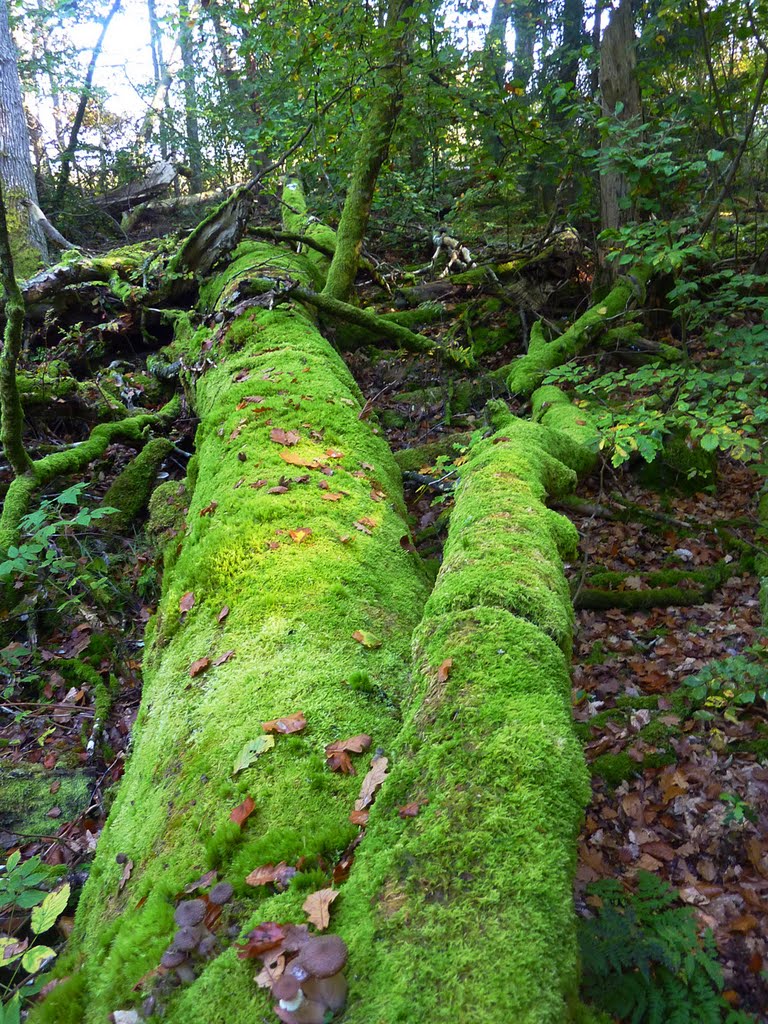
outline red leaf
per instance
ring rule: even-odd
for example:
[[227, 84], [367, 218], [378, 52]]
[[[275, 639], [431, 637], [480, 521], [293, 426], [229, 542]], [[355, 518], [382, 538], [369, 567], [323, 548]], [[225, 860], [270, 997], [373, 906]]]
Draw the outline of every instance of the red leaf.
[[289, 734], [302, 731], [306, 726], [306, 720], [302, 711], [299, 711], [291, 715], [262, 723], [262, 729], [266, 732], [275, 732], [285, 734]]
[[230, 815], [230, 819], [241, 827], [246, 820], [255, 809], [255, 802], [251, 796], [247, 796], [245, 800], [231, 811]]
[[236, 944], [239, 951], [237, 955], [241, 959], [247, 959], [258, 958], [265, 952], [281, 944], [285, 937], [283, 926], [273, 922], [267, 922], [260, 925], [247, 934], [245, 944]]
[[193, 678], [207, 669], [211, 663], [209, 658], [203, 657], [193, 662], [190, 666], [189, 671], [189, 675]]

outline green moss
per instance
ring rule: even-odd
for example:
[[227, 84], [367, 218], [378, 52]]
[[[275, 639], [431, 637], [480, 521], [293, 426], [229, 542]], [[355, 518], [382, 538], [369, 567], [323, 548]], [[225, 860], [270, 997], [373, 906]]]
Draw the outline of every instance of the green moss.
[[713, 487], [716, 481], [717, 458], [715, 453], [705, 451], [683, 436], [676, 435], [669, 438], [665, 443], [661, 453], [653, 463], [643, 464], [638, 473], [639, 478], [647, 485], [662, 490], [674, 487], [687, 492], [694, 492], [705, 487]]
[[86, 996], [86, 980], [84, 974], [76, 973], [61, 981], [51, 992], [42, 1003], [35, 1007], [35, 1020], [40, 1024], [82, 1024], [82, 1004]]
[[104, 497], [104, 506], [117, 508], [117, 512], [106, 520], [108, 528], [114, 531], [124, 532], [129, 526], [133, 525], [147, 504], [155, 484], [157, 474], [163, 462], [173, 449], [172, 443], [167, 438], [156, 438], [148, 443], [120, 474], [109, 488]]
[[[17, 827], [27, 834], [36, 835], [50, 834], [56, 828], [47, 812], [55, 807], [61, 808], [61, 820], [68, 821], [73, 820], [88, 807], [91, 787], [93, 783], [91, 776], [81, 769], [71, 771], [59, 768], [48, 771], [35, 764], [24, 764], [4, 769], [0, 792], [0, 828], [12, 834]], [[60, 784], [56, 794], [51, 794], [50, 789], [55, 780]]]
[[642, 767], [624, 751], [613, 754], [602, 754], [595, 758], [589, 766], [592, 775], [600, 776], [610, 787], [615, 788], [623, 782], [642, 773]]
[[163, 540], [170, 535], [175, 535], [184, 529], [188, 501], [186, 485], [178, 481], [168, 480], [156, 486], [151, 495], [148, 504], [148, 520], [146, 528], [150, 535]]

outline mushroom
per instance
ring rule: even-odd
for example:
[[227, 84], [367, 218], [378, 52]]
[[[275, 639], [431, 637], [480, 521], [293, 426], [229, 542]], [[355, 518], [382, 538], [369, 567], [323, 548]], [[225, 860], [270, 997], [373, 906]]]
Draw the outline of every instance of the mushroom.
[[272, 994], [279, 1002], [274, 1008], [276, 1015], [286, 1024], [322, 1024], [328, 1009], [337, 1014], [346, 1003], [347, 983], [342, 972], [347, 961], [348, 953], [346, 945], [339, 936], [330, 935], [309, 938], [301, 945], [298, 956], [289, 964], [284, 973], [272, 986]]
[[228, 901], [233, 894], [233, 888], [231, 884], [226, 882], [221, 882], [213, 887], [208, 894], [208, 898], [211, 903], [218, 906], [222, 905]]
[[203, 900], [196, 899], [181, 902], [175, 911], [174, 918], [175, 923], [182, 928], [195, 926], [204, 920], [206, 912], [206, 906]]

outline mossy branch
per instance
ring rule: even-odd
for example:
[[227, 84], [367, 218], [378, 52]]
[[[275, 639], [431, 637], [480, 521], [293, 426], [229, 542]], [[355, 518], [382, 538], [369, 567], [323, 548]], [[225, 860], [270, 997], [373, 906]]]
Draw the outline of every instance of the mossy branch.
[[505, 368], [507, 385], [511, 393], [527, 397], [541, 384], [548, 371], [566, 362], [580, 352], [586, 345], [635, 304], [644, 302], [645, 285], [650, 275], [650, 268], [640, 264], [632, 274], [622, 277], [604, 299], [594, 305], [573, 323], [562, 335], [551, 341], [546, 340], [543, 327], [540, 321], [533, 325], [527, 353]]
[[0, 282], [5, 300], [6, 320], [3, 349], [0, 359], [0, 438], [7, 458], [17, 478], [31, 470], [32, 462], [23, 445], [23, 414], [16, 377], [16, 370], [22, 342], [25, 307], [23, 298], [15, 277], [2, 184], [0, 179]]
[[21, 521], [28, 511], [31, 499], [36, 490], [60, 476], [74, 473], [84, 469], [93, 460], [104, 454], [109, 444], [118, 439], [125, 439], [140, 443], [145, 428], [165, 424], [173, 420], [179, 413], [180, 403], [176, 396], [157, 413], [142, 413], [112, 423], [100, 424], [94, 428], [88, 439], [76, 447], [55, 452], [29, 464], [28, 471], [14, 479], [8, 489], [0, 516], [0, 551], [18, 541]]

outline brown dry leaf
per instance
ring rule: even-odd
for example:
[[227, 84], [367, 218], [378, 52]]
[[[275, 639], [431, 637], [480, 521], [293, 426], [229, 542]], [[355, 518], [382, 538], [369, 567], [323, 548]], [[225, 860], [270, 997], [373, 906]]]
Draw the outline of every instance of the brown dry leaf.
[[212, 515], [215, 511], [218, 506], [218, 502], [213, 500], [206, 506], [201, 509], [199, 513], [200, 517]]
[[330, 458], [339, 459], [344, 457], [343, 452], [335, 449], [328, 449], [325, 454]]
[[261, 405], [265, 400], [264, 396], [258, 395], [249, 395], [251, 396], [246, 396], [237, 404], [237, 409], [241, 409], [248, 404]]
[[225, 663], [231, 659], [235, 654], [235, 650], [228, 650], [213, 661], [213, 665], [217, 667]]
[[209, 658], [203, 657], [195, 661], [190, 665], [189, 672], [190, 677], [194, 678], [195, 677], [204, 671], [210, 666], [211, 662]]
[[230, 610], [228, 605], [224, 605], [218, 614], [217, 619], [219, 623], [223, 622], [228, 616]]
[[259, 988], [270, 988], [278, 978], [280, 978], [284, 972], [286, 959], [284, 955], [280, 954], [274, 962], [266, 964], [254, 979]]
[[367, 810], [358, 810], [350, 812], [349, 819], [351, 823], [364, 827], [368, 822], [370, 812]]
[[193, 592], [187, 592], [180, 598], [179, 607], [180, 613], [185, 614], [191, 610], [195, 603], [195, 596]]
[[345, 495], [341, 492], [333, 492], [327, 491], [321, 496], [323, 500], [332, 501], [338, 501]]
[[276, 865], [270, 864], [263, 865], [255, 869], [246, 876], [245, 883], [255, 887], [272, 884], [282, 891], [287, 887], [292, 877], [297, 874], [297, 868], [289, 866], [286, 862], [282, 861]]
[[344, 774], [356, 775], [356, 771], [348, 754], [343, 751], [335, 751], [328, 755], [326, 759], [326, 764], [329, 769], [334, 772], [340, 772]]
[[285, 734], [290, 734], [302, 731], [306, 726], [306, 720], [302, 711], [299, 711], [288, 716], [262, 723], [262, 729], [266, 732], [275, 732]]
[[273, 428], [270, 433], [270, 440], [279, 444], [286, 446], [295, 446], [300, 440], [300, 436], [298, 432], [291, 430], [286, 430], [279, 428]]
[[255, 802], [251, 796], [247, 796], [244, 801], [232, 810], [230, 814], [230, 819], [241, 827], [250, 815], [255, 810]]
[[372, 530], [363, 524], [362, 521], [357, 521], [352, 525], [358, 530], [363, 533], [367, 535], [372, 535]]
[[373, 803], [376, 792], [383, 782], [386, 777], [388, 768], [388, 758], [381, 756], [373, 759], [371, 768], [363, 781], [359, 798], [355, 803], [354, 810], [361, 810], [367, 808]]
[[438, 682], [442, 683], [446, 682], [450, 674], [453, 663], [452, 658], [447, 658], [442, 662], [437, 671], [437, 678]]
[[303, 542], [312, 535], [312, 529], [308, 527], [301, 527], [303, 528], [290, 529], [288, 532], [292, 539], [297, 543], [301, 543]]
[[244, 944], [236, 944], [238, 951], [238, 959], [258, 958], [268, 951], [281, 945], [285, 937], [284, 927], [274, 922], [265, 922], [254, 929], [246, 935]]
[[326, 888], [310, 894], [302, 905], [302, 909], [307, 913], [308, 921], [321, 931], [328, 927], [330, 920], [330, 906], [339, 894], [337, 889]]
[[131, 876], [131, 873], [134, 865], [132, 860], [127, 860], [124, 865], [120, 880], [118, 886], [119, 891], [122, 891]]
[[415, 817], [420, 813], [421, 802], [415, 801], [398, 808], [398, 816], [403, 819]]
[[747, 913], [740, 916], [728, 924], [729, 929], [733, 932], [740, 932], [745, 933], [753, 930], [758, 927], [759, 923], [758, 919], [752, 914]]
[[303, 455], [296, 451], [284, 450], [279, 453], [279, 456], [282, 460], [291, 465], [310, 468], [319, 468], [321, 465], [321, 460], [315, 456]]

